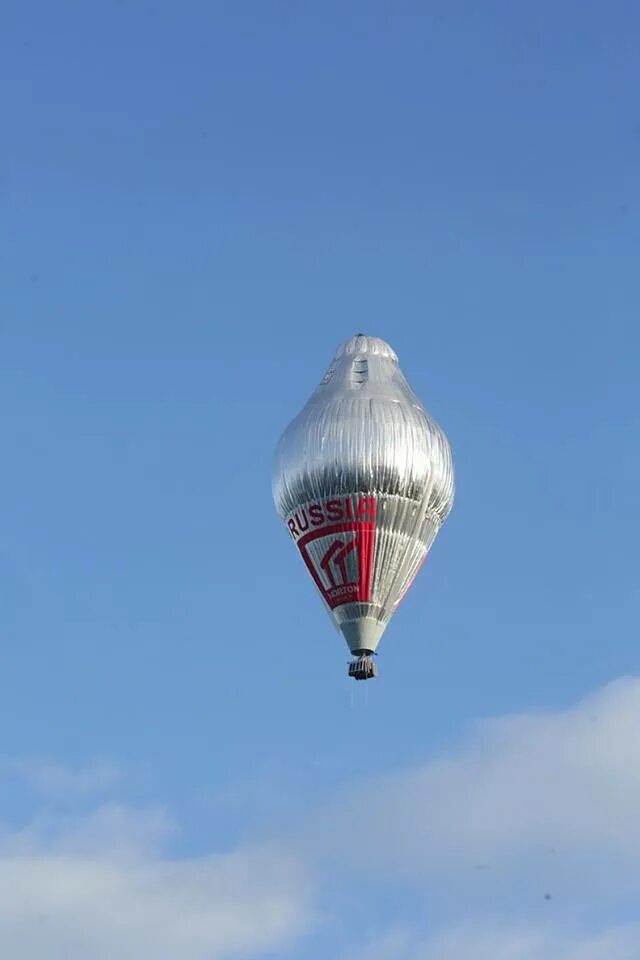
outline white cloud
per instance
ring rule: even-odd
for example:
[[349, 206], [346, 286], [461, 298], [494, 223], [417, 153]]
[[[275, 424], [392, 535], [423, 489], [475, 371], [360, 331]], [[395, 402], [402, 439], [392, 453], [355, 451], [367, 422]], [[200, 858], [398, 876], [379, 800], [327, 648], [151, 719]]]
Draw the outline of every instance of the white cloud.
[[25, 960], [113, 960], [114, 956], [135, 960], [215, 960], [220, 957], [240, 956], [281, 948], [305, 929], [308, 919], [302, 880], [296, 865], [271, 852], [267, 854], [238, 853], [222, 857], [177, 862], [163, 861], [120, 861], [56, 856], [0, 859], [0, 955]]
[[303, 867], [291, 855], [276, 847], [241, 850], [226, 855], [174, 860], [162, 855], [162, 846], [174, 827], [162, 808], [138, 811], [107, 804], [82, 818], [42, 816], [23, 828], [0, 837], [0, 956], [29, 960], [87, 960], [149, 960], [202, 960], [261, 955], [266, 951], [280, 950], [307, 930], [311, 920], [309, 880]]
[[607, 863], [640, 876], [640, 680], [619, 680], [567, 710], [543, 714], [509, 716], [480, 723], [466, 743], [447, 757], [428, 762], [420, 768], [352, 788], [314, 825], [322, 837], [322, 848], [330, 844], [330, 856], [350, 856], [352, 865], [385, 870], [387, 875], [419, 873], [433, 877], [453, 872], [526, 870], [538, 863], [552, 866], [551, 876], [563, 882], [585, 864], [597, 865], [604, 883]]

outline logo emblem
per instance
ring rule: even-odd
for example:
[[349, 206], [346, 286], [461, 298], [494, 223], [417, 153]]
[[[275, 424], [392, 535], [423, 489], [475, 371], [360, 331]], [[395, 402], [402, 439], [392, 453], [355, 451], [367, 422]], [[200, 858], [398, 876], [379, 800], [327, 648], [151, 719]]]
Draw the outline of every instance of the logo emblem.
[[[334, 588], [339, 585], [345, 586], [348, 584], [347, 559], [350, 553], [357, 549], [356, 537], [347, 542], [340, 538], [335, 539], [330, 545], [320, 562], [320, 567], [324, 572], [328, 581], [329, 588]], [[335, 574], [337, 570], [340, 578], [339, 583], [336, 581]]]
[[368, 516], [348, 522], [326, 524], [303, 535], [297, 542], [302, 557], [326, 603], [331, 609], [347, 603], [368, 602], [371, 596], [375, 534], [375, 501], [371, 500]]

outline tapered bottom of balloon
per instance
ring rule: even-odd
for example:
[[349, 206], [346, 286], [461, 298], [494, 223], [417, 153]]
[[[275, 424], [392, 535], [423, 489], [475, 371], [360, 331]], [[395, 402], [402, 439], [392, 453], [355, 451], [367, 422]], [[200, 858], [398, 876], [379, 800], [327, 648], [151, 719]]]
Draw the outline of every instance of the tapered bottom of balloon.
[[377, 675], [377, 669], [372, 657], [365, 653], [365, 654], [352, 661], [349, 665], [348, 672], [348, 676], [358, 680], [374, 679]]
[[357, 657], [363, 654], [369, 654], [375, 652], [387, 624], [366, 616], [359, 619], [340, 623], [340, 629], [348, 645], [352, 655]]

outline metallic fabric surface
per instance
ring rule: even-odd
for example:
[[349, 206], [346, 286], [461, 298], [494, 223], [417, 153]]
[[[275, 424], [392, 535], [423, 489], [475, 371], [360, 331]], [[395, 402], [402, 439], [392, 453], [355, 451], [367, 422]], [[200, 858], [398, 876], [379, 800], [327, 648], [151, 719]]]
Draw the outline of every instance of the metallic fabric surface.
[[276, 448], [273, 475], [274, 502], [300, 552], [336, 625], [341, 629], [352, 651], [374, 650], [389, 620], [417, 574], [454, 502], [454, 477], [451, 450], [442, 429], [429, 416], [403, 376], [393, 349], [381, 339], [357, 334], [340, 347], [321, 382], [300, 413], [285, 430]]

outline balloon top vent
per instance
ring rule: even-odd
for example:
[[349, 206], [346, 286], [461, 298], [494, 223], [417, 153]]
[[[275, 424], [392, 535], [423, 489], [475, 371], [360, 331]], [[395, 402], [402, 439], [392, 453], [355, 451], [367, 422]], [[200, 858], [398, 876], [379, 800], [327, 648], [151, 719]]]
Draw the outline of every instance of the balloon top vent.
[[349, 339], [338, 347], [335, 356], [336, 360], [349, 355], [364, 354], [386, 358], [397, 362], [397, 356], [389, 344], [379, 338], [369, 336], [359, 333]]

